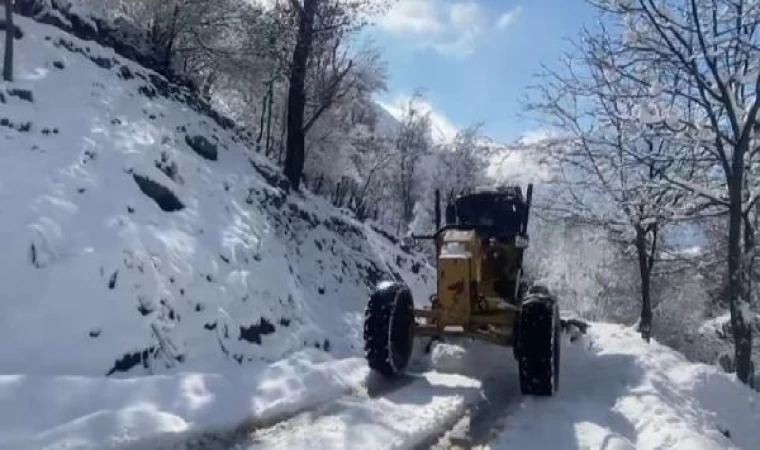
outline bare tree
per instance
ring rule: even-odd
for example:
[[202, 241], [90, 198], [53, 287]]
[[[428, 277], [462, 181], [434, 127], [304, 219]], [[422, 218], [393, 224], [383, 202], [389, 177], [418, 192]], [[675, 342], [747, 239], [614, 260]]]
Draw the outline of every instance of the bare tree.
[[298, 28], [296, 42], [293, 52], [289, 79], [286, 154], [284, 165], [284, 173], [293, 188], [298, 190], [305, 162], [305, 142], [304, 115], [306, 99], [306, 85], [307, 67], [312, 45], [314, 30], [314, 20], [319, 0], [304, 0], [303, 7], [297, 0], [293, 0], [292, 4], [298, 19]]
[[[347, 57], [344, 47], [347, 38], [365, 25], [367, 17], [385, 7], [385, 1], [358, 0], [350, 2], [330, 0], [290, 0], [296, 24], [295, 42], [290, 63], [288, 98], [286, 155], [283, 170], [293, 188], [298, 189], [305, 166], [305, 143], [306, 134], [326, 110], [330, 108], [340, 93], [346, 90], [344, 83], [347, 75], [353, 66], [353, 60]], [[312, 99], [308, 97], [307, 82], [312, 79]], [[307, 110], [310, 115], [306, 117]]]
[[14, 50], [14, 42], [15, 26], [13, 20], [13, 0], [5, 0], [5, 25], [6, 29], [5, 40], [4, 58], [3, 75], [3, 79], [8, 82], [13, 81], [13, 62], [14, 58], [13, 54]]

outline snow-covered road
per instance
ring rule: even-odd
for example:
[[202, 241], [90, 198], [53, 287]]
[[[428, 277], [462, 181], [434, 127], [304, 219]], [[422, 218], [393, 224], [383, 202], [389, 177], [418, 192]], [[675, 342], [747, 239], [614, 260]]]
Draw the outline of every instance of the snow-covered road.
[[647, 346], [632, 329], [617, 325], [593, 324], [586, 339], [573, 344], [564, 341], [560, 393], [554, 398], [527, 398], [519, 395], [514, 364], [509, 349], [469, 342], [436, 345], [431, 354], [417, 358], [410, 375], [391, 383], [371, 375], [361, 357], [335, 360], [317, 350], [300, 353], [251, 374], [185, 374], [116, 380], [112, 379], [0, 377], [0, 449], [16, 449], [245, 450], [302, 448], [317, 449], [446, 449], [483, 447], [495, 450], [519, 448], [584, 449], [753, 449], [759, 437], [756, 424], [760, 423], [760, 396], [715, 367], [690, 363], [680, 354], [655, 342]]
[[[428, 448], [474, 410], [485, 418], [482, 411], [499, 409], [498, 413], [491, 414], [492, 418], [501, 417], [501, 408], [505, 402], [518, 402], [516, 373], [508, 351], [479, 343], [464, 343], [460, 345], [437, 344], [429, 356], [420, 355], [412, 372], [398, 380], [387, 381], [370, 372], [360, 386], [349, 395], [293, 417], [272, 427], [253, 431], [233, 448], [243, 450], [304, 448], [317, 449], [349, 449]], [[488, 401], [498, 397], [498, 402]]]
[[411, 377], [414, 379], [406, 386], [375, 398], [345, 397], [320, 410], [300, 415], [274, 428], [252, 434], [249, 450], [305, 448], [318, 449], [346, 449], [359, 448], [366, 449], [411, 448], [440, 433], [441, 429], [454, 422], [467, 406], [479, 400], [481, 383], [469, 377], [431, 372]]
[[714, 367], [690, 363], [680, 354], [655, 342], [648, 345], [631, 329], [616, 325], [594, 324], [587, 338], [573, 344], [565, 341], [563, 347], [563, 370], [560, 393], [554, 398], [530, 398], [519, 396], [517, 377], [510, 355], [492, 347], [470, 344], [465, 348], [454, 345], [441, 345], [434, 349], [429, 370], [370, 398], [346, 397], [316, 411], [300, 415], [273, 428], [251, 434], [235, 450], [302, 448], [325, 449], [365, 448], [370, 449], [439, 449], [481, 448], [495, 450], [521, 448], [582, 449], [753, 449], [757, 441], [756, 423], [760, 423], [760, 397]]

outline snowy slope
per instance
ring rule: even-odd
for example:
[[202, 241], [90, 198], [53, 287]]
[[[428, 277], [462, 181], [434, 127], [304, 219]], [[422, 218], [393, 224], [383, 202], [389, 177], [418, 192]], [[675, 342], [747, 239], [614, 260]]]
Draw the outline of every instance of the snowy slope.
[[[213, 372], [251, 362], [276, 360], [305, 346], [321, 348], [338, 356], [354, 355], [361, 347], [361, 321], [369, 289], [380, 280], [403, 276], [423, 296], [431, 271], [419, 257], [399, 251], [395, 244], [315, 197], [285, 194], [278, 171], [244, 147], [242, 140], [219, 123], [194, 110], [201, 109], [187, 91], [91, 42], [83, 42], [59, 30], [18, 17], [24, 36], [17, 43], [17, 82], [0, 86], [0, 238], [4, 243], [0, 274], [4, 294], [0, 309], [0, 373], [90, 375], [155, 373], [175, 369]], [[163, 209], [142, 190], [164, 189]]]
[[434, 278], [421, 257], [401, 251], [395, 243], [318, 198], [284, 191], [279, 171], [253, 153], [223, 119], [213, 115], [186, 90], [94, 43], [82, 41], [60, 30], [16, 16], [24, 37], [17, 41], [16, 82], [0, 84], [0, 235], [5, 247], [0, 259], [0, 342], [0, 448], [108, 448], [160, 434], [261, 422], [344, 394], [366, 378], [366, 366], [360, 357], [363, 314], [370, 289], [381, 280], [403, 278], [424, 299]]

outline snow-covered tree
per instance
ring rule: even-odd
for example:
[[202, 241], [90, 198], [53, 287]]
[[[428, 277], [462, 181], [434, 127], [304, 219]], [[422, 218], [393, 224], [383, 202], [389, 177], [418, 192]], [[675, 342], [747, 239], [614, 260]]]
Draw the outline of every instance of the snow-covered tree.
[[[371, 158], [378, 140], [373, 129], [375, 117], [374, 112], [375, 105], [371, 95], [385, 88], [385, 68], [377, 52], [371, 48], [358, 53], [353, 57], [352, 68], [341, 80], [339, 88], [328, 93], [323, 92], [325, 80], [314, 83], [320, 87], [314, 89], [309, 85], [310, 98], [314, 98], [314, 105], [320, 105], [321, 112], [312, 114], [312, 124], [307, 129], [306, 142], [309, 148], [309, 152], [305, 159], [305, 174], [312, 180], [319, 180], [324, 185], [335, 186], [344, 176], [350, 180], [352, 205], [354, 209], [358, 206], [360, 192], [353, 192], [358, 191], [364, 177], [362, 172], [364, 168], [363, 157]], [[371, 183], [373, 176], [370, 168], [368, 175]]]
[[420, 163], [424, 156], [428, 154], [431, 148], [431, 127], [430, 112], [424, 112], [420, 106], [421, 95], [417, 93], [409, 99], [404, 109], [399, 132], [395, 141], [393, 170], [394, 174], [395, 202], [398, 214], [396, 229], [399, 234], [406, 229], [413, 219], [415, 205], [420, 197], [420, 179], [419, 175]]
[[641, 72], [656, 72], [659, 76], [679, 81], [676, 88], [666, 92], [684, 106], [675, 135], [682, 141], [691, 140], [690, 152], [680, 160], [698, 160], [707, 173], [720, 173], [722, 182], [715, 186], [715, 175], [707, 177], [709, 184], [673, 177], [667, 178], [675, 185], [724, 208], [728, 216], [727, 258], [728, 264], [728, 299], [735, 342], [736, 376], [745, 383], [750, 381], [753, 370], [751, 358], [752, 330], [746, 314], [750, 299], [742, 269], [747, 266], [745, 257], [754, 257], [754, 250], [745, 247], [754, 245], [754, 237], [742, 235], [753, 231], [745, 226], [750, 224], [745, 218], [760, 197], [752, 187], [756, 183], [749, 178], [758, 155], [754, 145], [760, 101], [760, 49], [757, 28], [760, 21], [760, 6], [756, 2], [743, 0], [605, 1], [594, 2], [620, 24], [623, 49], [634, 55], [638, 64], [631, 67], [615, 67], [622, 77], [648, 84], [647, 80], [640, 78]]
[[536, 96], [528, 108], [540, 114], [556, 132], [556, 137], [544, 140], [539, 147], [554, 159], [559, 170], [556, 193], [544, 209], [560, 217], [603, 228], [608, 236], [622, 244], [621, 249], [635, 256], [640, 280], [641, 307], [639, 317], [639, 329], [643, 338], [648, 341], [652, 331], [652, 274], [659, 255], [663, 229], [671, 219], [683, 196], [679, 190], [660, 182], [660, 173], [664, 170], [674, 171], [674, 163], [664, 163], [670, 151], [670, 142], [662, 137], [657, 123], [671, 119], [661, 117], [672, 108], [654, 79], [650, 86], [628, 80], [611, 68], [636, 64], [635, 60], [620, 52], [603, 26], [598, 33], [585, 32], [578, 43], [577, 54], [566, 56], [563, 72], [548, 71], [536, 88]]
[[441, 145], [433, 156], [435, 168], [434, 180], [434, 188], [446, 194], [455, 193], [455, 194], [481, 187], [489, 182], [486, 178], [486, 170], [489, 160], [490, 148], [481, 141], [480, 130], [483, 124], [476, 124], [459, 131], [451, 143]]
[[[575, 313], [588, 320], [630, 323], [640, 316], [640, 304], [636, 300], [640, 298], [638, 269], [631, 259], [624, 256], [624, 245], [610, 237], [610, 233], [604, 228], [584, 223], [569, 217], [563, 218], [545, 215], [544, 211], [536, 209], [532, 215], [530, 236], [533, 245], [526, 255], [525, 266], [526, 274], [531, 281], [547, 286], [562, 302], [562, 308]], [[548, 186], [539, 185], [533, 199], [554, 195], [547, 190]]]

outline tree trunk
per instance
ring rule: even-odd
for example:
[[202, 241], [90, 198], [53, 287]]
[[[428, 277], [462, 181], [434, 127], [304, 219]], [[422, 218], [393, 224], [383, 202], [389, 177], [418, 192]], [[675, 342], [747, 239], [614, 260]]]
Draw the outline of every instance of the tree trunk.
[[283, 158], [285, 145], [287, 125], [287, 107], [283, 107], [281, 112], [282, 118], [280, 124], [279, 149], [277, 159], [277, 163], [279, 166], [283, 166]]
[[305, 161], [305, 142], [304, 119], [306, 96], [305, 87], [307, 68], [313, 36], [313, 23], [318, 0], [304, 0], [304, 4], [298, 15], [299, 25], [296, 43], [293, 53], [289, 81], [287, 125], [287, 136], [286, 153], [284, 165], [284, 173], [293, 189], [298, 190], [303, 172]]
[[268, 94], [269, 98], [268, 102], [267, 115], [266, 133], [265, 150], [265, 154], [269, 157], [271, 150], [271, 134], [272, 114], [272, 110], [274, 105], [273, 98], [273, 88], [274, 80], [269, 85], [269, 89]]
[[400, 173], [401, 177], [402, 203], [402, 218], [404, 225], [409, 225], [413, 218], [413, 209], [414, 207], [412, 193], [414, 171], [413, 160], [405, 155], [401, 161], [401, 168]]
[[261, 105], [261, 109], [259, 121], [259, 131], [256, 140], [256, 152], [260, 153], [262, 149], [261, 146], [261, 141], [264, 135], [266, 115], [267, 105], [267, 97], [268, 93], [262, 98]]
[[315, 196], [316, 195], [321, 195], [322, 191], [322, 188], [324, 180], [324, 176], [322, 175], [321, 174], [314, 184], [314, 188], [313, 186]]
[[636, 229], [635, 246], [638, 258], [640, 279], [641, 302], [641, 310], [639, 326], [639, 331], [643, 339], [650, 343], [652, 324], [651, 289], [651, 267], [650, 260], [647, 248], [646, 236], [647, 234], [646, 230], [637, 225]]
[[751, 306], [754, 302], [752, 288], [754, 273], [755, 251], [755, 226], [753, 222], [756, 218], [751, 211], [747, 211], [743, 217], [744, 230], [744, 235], [743, 256], [744, 260], [743, 273], [744, 278], [743, 287], [743, 297]]
[[201, 95], [202, 99], [208, 103], [211, 103], [212, 98], [211, 97], [211, 90], [213, 86], [216, 82], [218, 76], [216, 72], [212, 71], [209, 75], [204, 78], [203, 83], [201, 90]]
[[13, 70], [14, 30], [15, 28], [13, 22], [13, 0], [5, 0], [5, 19], [6, 31], [4, 56], [3, 79], [8, 82], [13, 82]]
[[744, 312], [749, 309], [743, 307], [747, 299], [743, 298], [742, 249], [741, 245], [742, 233], [742, 189], [744, 173], [743, 157], [747, 146], [740, 142], [734, 150], [732, 165], [732, 171], [728, 180], [729, 190], [729, 227], [728, 250], [729, 302], [732, 329], [734, 337], [736, 374], [740, 381], [748, 385], [753, 375], [751, 356], [752, 344], [752, 331], [748, 317], [744, 317]]
[[176, 43], [179, 25], [179, 16], [180, 10], [179, 5], [175, 5], [174, 9], [169, 19], [165, 29], [159, 31], [160, 33], [160, 43], [163, 61], [162, 61], [167, 71], [171, 72], [173, 63], [174, 49]]

